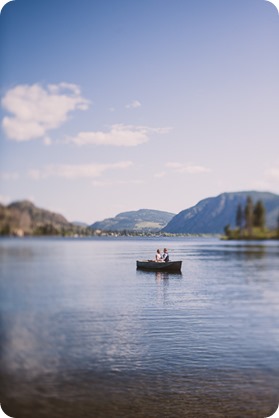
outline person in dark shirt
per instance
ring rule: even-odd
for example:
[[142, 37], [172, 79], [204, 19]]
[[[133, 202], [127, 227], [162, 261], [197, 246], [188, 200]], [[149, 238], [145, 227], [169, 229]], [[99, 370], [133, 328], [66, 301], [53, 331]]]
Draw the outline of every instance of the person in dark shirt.
[[164, 251], [162, 257], [163, 261], [168, 262], [169, 260], [169, 256], [167, 248], [164, 248]]

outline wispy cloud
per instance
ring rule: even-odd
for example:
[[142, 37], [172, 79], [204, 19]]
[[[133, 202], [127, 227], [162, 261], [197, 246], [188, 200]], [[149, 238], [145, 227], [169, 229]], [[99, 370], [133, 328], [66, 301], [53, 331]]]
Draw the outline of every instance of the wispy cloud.
[[158, 172], [154, 174], [155, 179], [156, 178], [160, 178], [158, 179], [165, 177], [166, 176], [166, 172], [164, 171], [160, 171], [162, 172]]
[[7, 91], [2, 100], [2, 107], [8, 112], [12, 114], [12, 116], [3, 117], [2, 126], [7, 137], [12, 140], [19, 141], [27, 141], [44, 137], [48, 131], [60, 127], [68, 118], [70, 112], [77, 110], [86, 110], [89, 106], [89, 101], [81, 96], [80, 88], [76, 84], [63, 83], [58, 84], [53, 84], [49, 85], [45, 88], [39, 84], [27, 85], [19, 85]]
[[52, 139], [46, 136], [43, 140], [44, 145], [49, 146], [52, 144]]
[[94, 187], [106, 187], [124, 185], [141, 185], [145, 182], [142, 180], [117, 180], [107, 181], [94, 180], [93, 179], [92, 184]]
[[269, 180], [274, 181], [278, 181], [279, 179], [279, 166], [277, 167], [273, 167], [265, 171], [265, 177]]
[[109, 131], [91, 131], [81, 132], [76, 136], [67, 138], [66, 141], [73, 143], [77, 145], [107, 145], [116, 146], [133, 147], [145, 143], [149, 141], [149, 136], [154, 133], [163, 134], [169, 131], [169, 128], [152, 128], [144, 126], [139, 126], [120, 124], [112, 125]]
[[128, 109], [134, 109], [138, 108], [142, 106], [140, 102], [137, 100], [133, 100], [133, 101], [125, 106]]
[[11, 172], [4, 172], [0, 173], [0, 179], [4, 181], [15, 180], [17, 180], [19, 177], [19, 173], [15, 171]]
[[104, 172], [112, 170], [126, 169], [132, 166], [134, 164], [130, 161], [122, 161], [117, 163], [105, 164], [98, 163], [86, 164], [75, 164], [77, 165], [69, 164], [53, 165], [49, 165], [40, 170], [36, 169], [29, 170], [28, 176], [35, 180], [44, 179], [51, 177], [59, 177], [67, 179], [94, 178], [100, 177]]
[[194, 174], [207, 173], [211, 171], [209, 168], [199, 165], [191, 163], [186, 163], [172, 162], [168, 162], [167, 164], [166, 162], [166, 167], [178, 173], [184, 174], [182, 173]]

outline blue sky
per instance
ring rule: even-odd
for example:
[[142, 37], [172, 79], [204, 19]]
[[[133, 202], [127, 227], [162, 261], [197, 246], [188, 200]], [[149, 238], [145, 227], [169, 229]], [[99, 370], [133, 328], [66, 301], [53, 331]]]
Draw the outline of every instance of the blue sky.
[[0, 16], [1, 92], [0, 199], [2, 203], [29, 198], [38, 206], [62, 213], [70, 221], [78, 220], [90, 223], [125, 211], [146, 208], [177, 212], [196, 204], [201, 199], [227, 191], [264, 190], [279, 193], [279, 15], [275, 6], [264, 0], [56, 0], [15, 0], [4, 7]]

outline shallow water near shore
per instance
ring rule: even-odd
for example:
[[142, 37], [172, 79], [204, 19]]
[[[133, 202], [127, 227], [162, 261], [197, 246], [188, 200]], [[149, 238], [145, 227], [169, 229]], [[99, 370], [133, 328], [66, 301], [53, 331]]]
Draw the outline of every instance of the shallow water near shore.
[[[52, 238], [0, 239], [0, 299], [1, 375], [0, 402], [5, 413], [15, 418], [128, 417], [250, 417], [265, 418], [275, 413], [279, 400], [279, 248], [278, 242], [226, 242], [213, 238], [142, 239], [102, 238], [78, 239]], [[168, 247], [171, 259], [183, 260], [181, 274], [136, 271], [136, 260], [155, 257], [156, 248]]]

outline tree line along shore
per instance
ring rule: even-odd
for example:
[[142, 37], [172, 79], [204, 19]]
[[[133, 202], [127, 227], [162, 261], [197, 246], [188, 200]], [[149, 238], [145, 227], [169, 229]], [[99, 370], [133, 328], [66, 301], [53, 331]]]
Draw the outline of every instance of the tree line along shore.
[[244, 207], [240, 204], [238, 204], [236, 212], [235, 219], [236, 228], [232, 229], [229, 224], [224, 227], [224, 235], [221, 239], [234, 240], [256, 240], [279, 239], [279, 212], [277, 219], [277, 228], [273, 229], [266, 228], [266, 210], [263, 201], [259, 200], [254, 204], [252, 197], [248, 196]]
[[[0, 204], [0, 236], [20, 237], [31, 236], [91, 237], [201, 237], [216, 236], [226, 240], [279, 239], [279, 212], [277, 216], [279, 205], [279, 197], [266, 193], [252, 192], [252, 196], [243, 192], [235, 194], [225, 194], [199, 202], [195, 207], [181, 212], [170, 220], [159, 218], [167, 212], [148, 210], [142, 210], [122, 213], [111, 219], [90, 225], [81, 222], [71, 223], [62, 215], [37, 207], [29, 201], [14, 202], [6, 206]], [[171, 229], [164, 227], [164, 221], [167, 226], [172, 225]], [[269, 199], [273, 199], [271, 205]]]

